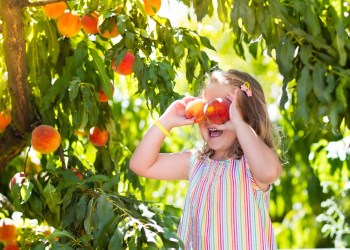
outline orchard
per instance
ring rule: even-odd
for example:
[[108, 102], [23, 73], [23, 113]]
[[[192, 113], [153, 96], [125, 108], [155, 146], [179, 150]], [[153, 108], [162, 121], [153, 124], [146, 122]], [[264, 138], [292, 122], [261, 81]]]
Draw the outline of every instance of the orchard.
[[187, 181], [172, 182], [147, 180], [137, 176], [129, 168], [130, 157], [144, 133], [174, 100], [190, 96], [198, 97], [187, 100], [186, 118], [196, 118], [195, 125], [173, 129], [162, 145], [162, 151], [178, 151], [194, 147], [199, 138], [197, 128], [204, 118], [220, 125], [228, 119], [228, 102], [220, 99], [207, 103], [201, 98], [201, 89], [211, 70], [235, 68], [255, 75], [264, 88], [272, 118], [280, 127], [285, 141], [279, 152], [285, 168], [281, 177], [272, 187], [270, 212], [279, 248], [350, 247], [350, 209], [348, 197], [350, 193], [350, 104], [350, 30], [350, 2], [341, 0], [325, 1], [229, 0], [207, 1], [121, 0], [117, 1], [97, 0], [62, 1], [58, 0], [0, 0], [0, 249], [179, 249], [183, 244], [176, 234], [185, 195]]

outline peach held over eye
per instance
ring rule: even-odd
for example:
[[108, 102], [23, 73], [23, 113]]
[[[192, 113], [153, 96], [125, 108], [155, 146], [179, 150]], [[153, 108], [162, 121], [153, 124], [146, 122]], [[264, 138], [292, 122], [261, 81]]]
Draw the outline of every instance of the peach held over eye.
[[229, 120], [230, 119], [229, 114], [229, 108], [231, 103], [228, 100], [220, 98], [215, 98], [207, 103], [204, 108], [204, 113], [205, 117], [209, 123], [216, 124], [222, 124]]

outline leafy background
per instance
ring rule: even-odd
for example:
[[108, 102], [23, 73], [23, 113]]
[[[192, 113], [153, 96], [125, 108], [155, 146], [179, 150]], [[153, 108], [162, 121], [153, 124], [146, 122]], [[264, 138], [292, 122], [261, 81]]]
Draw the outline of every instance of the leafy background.
[[[28, 72], [25, 83], [29, 85], [35, 117], [29, 126], [16, 117], [11, 127], [30, 127], [29, 131], [23, 131], [24, 142], [16, 146], [19, 153], [1, 166], [0, 184], [1, 196], [0, 217], [13, 217], [19, 228], [18, 241], [23, 249], [63, 248], [84, 249], [111, 248], [115, 246], [131, 249], [150, 248], [177, 248], [182, 245], [175, 234], [187, 186], [185, 181], [168, 182], [148, 180], [135, 176], [128, 168], [128, 161], [135, 147], [147, 129], [171, 101], [185, 95], [197, 95], [207, 72], [213, 67], [241, 69], [254, 75], [263, 86], [269, 105], [270, 116], [281, 128], [285, 141], [280, 153], [285, 161], [283, 175], [274, 185], [271, 197], [270, 211], [279, 248], [349, 247], [350, 238], [349, 169], [349, 66], [349, 2], [339, 0], [329, 1], [221, 0], [207, 1], [163, 1], [159, 14], [152, 17], [145, 15], [141, 1], [118, 1], [124, 7], [117, 17], [120, 36], [113, 40], [87, 35], [82, 32], [76, 37], [68, 39], [60, 36], [54, 21], [45, 17], [38, 6], [24, 7], [23, 16]], [[44, 123], [56, 126], [63, 137], [61, 154], [40, 155], [30, 148], [30, 132], [33, 124]], [[18, 106], [10, 90], [13, 85], [12, 73], [5, 47], [7, 34], [4, 27], [0, 41], [0, 75], [1, 109], [11, 107], [14, 117], [27, 107]], [[178, 151], [196, 146], [199, 138], [196, 127], [175, 128], [163, 144], [162, 151]], [[117, 4], [107, 0], [67, 1], [70, 9], [82, 14], [89, 9], [99, 9], [102, 20], [112, 14]], [[133, 76], [119, 76], [110, 69], [112, 59], [121, 60], [126, 50], [132, 50], [137, 55]], [[110, 137], [107, 147], [96, 148], [88, 142], [86, 134], [91, 126], [107, 127]], [[23, 169], [27, 171], [27, 180], [21, 187], [17, 186], [10, 192], [7, 185], [12, 176]], [[111, 97], [111, 79], [116, 87], [112, 102], [101, 104], [97, 98], [97, 90], [100, 85]], [[84, 180], [80, 180], [70, 171], [65, 170], [63, 164], [70, 168], [78, 168], [84, 175]], [[0, 144], [4, 146], [12, 130], [8, 129], [0, 138]], [[0, 159], [8, 158], [4, 147], [0, 147]], [[2, 12], [2, 26], [6, 26], [6, 14]], [[36, 168], [42, 171], [38, 175], [29, 171]], [[6, 6], [5, 0], [0, 0], [1, 7]]]

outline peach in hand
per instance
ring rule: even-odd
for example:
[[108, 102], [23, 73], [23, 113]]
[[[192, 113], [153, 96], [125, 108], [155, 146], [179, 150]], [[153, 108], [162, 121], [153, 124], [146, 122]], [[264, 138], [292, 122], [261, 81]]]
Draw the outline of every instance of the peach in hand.
[[209, 102], [205, 105], [204, 110], [205, 117], [209, 123], [216, 124], [222, 124], [229, 120], [230, 119], [229, 112], [230, 105], [231, 103], [227, 100], [220, 98], [215, 98]]
[[188, 120], [189, 119], [196, 116], [195, 123], [200, 123], [205, 120], [204, 111], [204, 106], [206, 105], [206, 101], [203, 99], [195, 99], [187, 103], [187, 104], [185, 108], [185, 116]]

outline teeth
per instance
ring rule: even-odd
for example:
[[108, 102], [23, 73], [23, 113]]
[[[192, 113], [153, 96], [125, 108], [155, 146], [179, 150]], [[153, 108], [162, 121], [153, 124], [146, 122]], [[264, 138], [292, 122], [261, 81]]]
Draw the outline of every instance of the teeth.
[[213, 132], [218, 131], [216, 130], [218, 129], [212, 128], [207, 129], [211, 132]]

